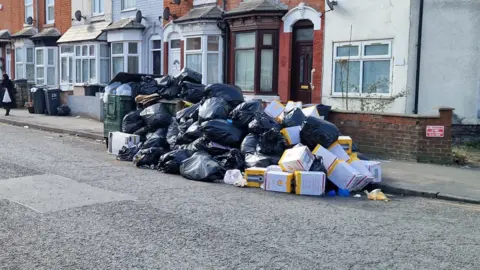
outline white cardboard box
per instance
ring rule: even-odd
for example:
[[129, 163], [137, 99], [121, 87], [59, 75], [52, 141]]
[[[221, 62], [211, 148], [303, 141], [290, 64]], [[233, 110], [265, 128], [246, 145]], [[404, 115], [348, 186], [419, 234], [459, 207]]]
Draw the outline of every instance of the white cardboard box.
[[270, 191], [278, 192], [291, 193], [292, 189], [293, 173], [280, 172], [276, 171], [270, 171], [266, 173], [265, 178], [265, 190]]
[[337, 158], [341, 160], [347, 161], [351, 158], [350, 157], [348, 154], [340, 144], [336, 143], [334, 143], [329, 149], [330, 152], [334, 154]]
[[295, 147], [291, 149], [286, 150], [279, 161], [279, 165], [283, 170], [287, 172], [304, 171], [308, 171], [313, 163], [314, 157], [310, 150], [305, 146], [300, 147]]
[[285, 107], [285, 110], [283, 110], [287, 113], [294, 109], [295, 108], [303, 109], [302, 108], [302, 102], [300, 101], [296, 102], [292, 101], [288, 101]]
[[281, 130], [280, 132], [284, 137], [289, 145], [295, 145], [300, 143], [301, 141], [300, 136], [301, 126], [295, 126], [293, 127], [288, 127]]
[[367, 185], [373, 182], [374, 181], [374, 177], [372, 174], [365, 165], [363, 161], [357, 159], [349, 162], [351, 166], [361, 174], [364, 176], [356, 185], [353, 190], [361, 190]]
[[326, 175], [322, 172], [304, 172], [297, 171], [295, 174], [295, 193], [299, 195], [304, 195], [319, 196], [324, 195], [325, 189]]
[[318, 157], [322, 157], [323, 158], [323, 162], [326, 169], [329, 170], [332, 166], [338, 159], [335, 155], [325, 148], [320, 145], [316, 145], [318, 146], [314, 149], [313, 154]]
[[276, 119], [278, 119], [284, 111], [285, 107], [278, 101], [272, 101], [271, 103], [267, 105], [264, 111], [270, 116]]
[[124, 146], [129, 146], [129, 147], [137, 144], [140, 143], [140, 136], [119, 132], [111, 132], [109, 133], [108, 142], [108, 153], [112, 154], [113, 155], [118, 155], [120, 149]]
[[382, 172], [381, 163], [377, 161], [363, 161], [368, 170], [370, 171], [373, 176], [374, 179], [373, 180], [374, 183], [378, 183], [382, 182]]
[[334, 165], [330, 171], [329, 169], [328, 179], [333, 182], [336, 186], [340, 188], [340, 189], [351, 190], [355, 188], [358, 182], [365, 177], [362, 175], [346, 162], [344, 161], [337, 161]]
[[322, 118], [321, 118], [319, 114], [316, 106], [313, 106], [309, 107], [302, 109], [302, 111], [306, 117], [311, 117], [309, 116], [315, 117], [319, 119], [324, 119]]

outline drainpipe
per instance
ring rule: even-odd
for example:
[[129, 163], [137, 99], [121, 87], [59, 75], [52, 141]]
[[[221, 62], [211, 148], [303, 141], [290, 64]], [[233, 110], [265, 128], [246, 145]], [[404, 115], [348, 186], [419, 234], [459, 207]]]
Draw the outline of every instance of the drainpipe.
[[418, 115], [419, 95], [420, 73], [421, 55], [422, 38], [423, 24], [423, 16], [424, 4], [424, 0], [420, 0], [419, 15], [418, 37], [417, 40], [417, 56], [416, 71], [415, 92], [415, 100], [413, 113]]

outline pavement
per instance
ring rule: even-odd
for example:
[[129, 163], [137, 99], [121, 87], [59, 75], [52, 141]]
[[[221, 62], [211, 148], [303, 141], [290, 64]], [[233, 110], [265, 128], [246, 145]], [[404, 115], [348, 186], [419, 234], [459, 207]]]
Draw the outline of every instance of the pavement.
[[120, 162], [106, 152], [103, 143], [83, 138], [0, 124], [0, 210], [0, 264], [2, 269], [319, 269], [480, 269], [480, 206], [469, 204], [405, 196], [390, 196], [391, 202], [368, 201], [364, 194], [361, 198], [325, 197], [312, 197], [262, 191], [256, 188], [238, 188], [227, 185], [190, 181], [176, 175], [163, 174], [157, 171], [136, 168], [129, 162]]
[[[477, 175], [480, 175], [480, 169], [473, 169], [429, 164], [413, 163], [397, 161], [382, 161], [382, 166], [383, 182], [376, 186], [387, 192], [398, 194], [456, 201], [471, 203], [480, 204], [480, 180]], [[19, 126], [29, 126], [29, 127], [53, 132], [69, 134], [97, 140], [103, 140], [103, 123], [90, 119], [74, 117], [61, 117], [30, 114], [25, 110], [12, 110], [11, 116], [0, 116], [0, 122], [6, 123]]]

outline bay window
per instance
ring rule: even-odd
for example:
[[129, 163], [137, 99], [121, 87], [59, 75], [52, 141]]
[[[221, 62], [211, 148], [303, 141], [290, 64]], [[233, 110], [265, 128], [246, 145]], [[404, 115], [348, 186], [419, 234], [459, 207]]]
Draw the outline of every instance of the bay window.
[[161, 52], [162, 44], [162, 40], [158, 37], [153, 37], [151, 40], [151, 46], [150, 44], [151, 52], [151, 69], [152, 73], [157, 75], [162, 74], [162, 50]]
[[203, 74], [202, 83], [207, 84], [217, 83], [222, 81], [220, 55], [220, 36], [216, 35], [201, 35], [203, 36], [188, 37], [186, 38], [185, 47], [185, 56], [186, 62], [185, 66]]
[[115, 42], [117, 43], [112, 43], [111, 47], [112, 63], [112, 77], [113, 77], [120, 72], [139, 73], [140, 61], [140, 47], [138, 42]]
[[35, 74], [34, 51], [34, 47], [15, 47], [15, 79], [26, 79], [32, 82], [35, 80]]
[[391, 41], [370, 41], [358, 42], [340, 43], [334, 44], [334, 83], [333, 87], [334, 94], [341, 94], [345, 92], [363, 94], [386, 94], [390, 93], [390, 83], [392, 59], [391, 48]]
[[234, 83], [245, 92], [262, 93], [273, 93], [276, 85], [277, 63], [278, 59], [274, 57], [277, 51], [277, 31], [264, 30], [266, 31], [244, 32], [240, 32], [234, 33], [235, 37], [234, 48]]
[[35, 84], [38, 85], [56, 86], [57, 84], [57, 61], [58, 47], [37, 47], [35, 50]]

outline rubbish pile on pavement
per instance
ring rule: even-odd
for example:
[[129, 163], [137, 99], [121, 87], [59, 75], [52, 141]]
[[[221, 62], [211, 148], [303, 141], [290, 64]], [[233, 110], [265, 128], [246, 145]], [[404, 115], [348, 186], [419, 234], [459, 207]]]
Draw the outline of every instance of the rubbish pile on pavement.
[[[316, 196], [338, 194], [348, 195], [350, 191], [360, 191], [369, 184], [381, 182], [381, 166], [379, 162], [360, 160], [353, 150], [352, 138], [341, 135], [337, 127], [320, 116], [316, 106], [303, 107], [301, 102], [288, 102], [285, 106], [276, 100], [264, 106], [260, 100], [245, 101], [241, 90], [235, 86], [224, 84], [212, 84], [207, 86], [201, 85], [202, 75], [185, 67], [177, 77], [166, 76], [156, 79], [146, 76], [138, 84], [112, 84], [107, 87], [104, 95], [115, 94], [132, 95], [135, 99], [138, 109], [130, 112], [123, 118], [122, 132], [114, 132], [110, 135], [109, 152], [116, 155], [118, 160], [133, 162], [137, 167], [155, 169], [165, 173], [181, 175], [190, 180], [214, 182], [219, 181], [242, 187], [260, 187], [267, 191], [291, 193]], [[178, 98], [186, 101], [187, 106], [173, 115], [162, 99], [172, 100]], [[375, 190], [375, 198], [384, 199]]]

